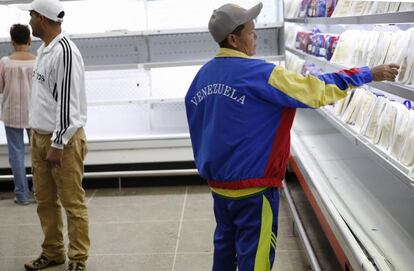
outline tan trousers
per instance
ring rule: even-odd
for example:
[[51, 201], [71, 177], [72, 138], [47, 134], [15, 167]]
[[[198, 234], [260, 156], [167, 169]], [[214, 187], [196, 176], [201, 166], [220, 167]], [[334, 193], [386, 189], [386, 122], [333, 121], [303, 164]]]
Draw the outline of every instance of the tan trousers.
[[82, 187], [83, 167], [83, 162], [87, 152], [86, 137], [83, 128], [80, 128], [72, 137], [68, 143], [64, 148], [63, 154], [62, 165], [60, 168], [52, 168], [47, 161], [44, 160], [51, 145], [51, 135], [40, 134], [32, 130], [31, 149], [33, 181], [35, 189], [35, 196], [38, 205], [37, 210], [44, 236], [44, 240], [42, 246], [43, 253], [50, 258], [63, 258], [65, 251], [63, 233], [63, 225], [61, 211], [61, 204], [65, 210], [67, 217], [69, 245], [68, 252], [68, 256], [71, 261], [84, 262], [87, 260], [90, 243], [88, 231], [88, 216], [87, 207], [85, 203], [85, 192]]

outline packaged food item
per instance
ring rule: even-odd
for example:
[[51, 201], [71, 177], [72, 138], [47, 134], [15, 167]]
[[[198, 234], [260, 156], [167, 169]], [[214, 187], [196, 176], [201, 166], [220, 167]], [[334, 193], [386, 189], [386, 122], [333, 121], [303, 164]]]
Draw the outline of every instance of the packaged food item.
[[316, 11], [318, 4], [318, 0], [310, 0], [308, 7], [307, 13], [307, 17], [316, 17]]
[[312, 33], [310, 32], [299, 31], [297, 34], [296, 39], [295, 48], [301, 50], [305, 52], [308, 52], [308, 48], [310, 51], [311, 47], [311, 39]]
[[[408, 47], [410, 40], [410, 33], [406, 31], [397, 31], [392, 34], [390, 43], [386, 56], [384, 63], [395, 63], [400, 65], [401, 66], [403, 64], [404, 60], [407, 56], [407, 54], [410, 50]], [[410, 48], [413, 52], [414, 48]]]
[[326, 10], [325, 17], [331, 17], [334, 11], [335, 7], [335, 5], [336, 1], [334, 0], [326, 0]]
[[306, 17], [307, 15], [308, 9], [309, 3], [310, 5], [310, 0], [302, 0], [300, 7], [299, 16], [300, 17]]
[[394, 129], [397, 112], [396, 102], [387, 101], [385, 107], [384, 111], [382, 112], [378, 121], [378, 125], [375, 134], [373, 138], [373, 142], [381, 146], [387, 151], [391, 142]]
[[341, 118], [343, 122], [347, 123], [351, 125], [355, 124], [356, 118], [361, 107], [361, 103], [363, 102], [362, 97], [363, 99], [365, 90], [361, 88], [358, 88], [353, 91], [354, 92], [350, 101], [343, 114]]
[[[412, 130], [411, 130], [405, 140], [404, 144], [402, 148], [400, 158], [399, 156], [399, 161], [406, 166], [412, 166], [414, 163], [414, 131]], [[410, 109], [410, 114], [411, 115], [413, 111], [411, 110]], [[410, 116], [410, 121], [412, 120]]]
[[334, 53], [339, 39], [339, 35], [329, 34], [328, 33], [325, 37], [325, 58], [330, 61]]
[[397, 104], [397, 114], [395, 124], [395, 128], [393, 133], [392, 140], [390, 148], [390, 152], [392, 156], [398, 159], [400, 157], [402, 149], [404, 142], [407, 137], [409, 132], [411, 131], [414, 124], [414, 118], [412, 123], [410, 126], [410, 111], [407, 107], [402, 104]]
[[364, 9], [365, 11], [365, 7], [367, 3], [368, 2], [362, 1], [352, 1], [350, 9], [350, 11], [349, 15], [356, 16], [358, 16], [363, 15]]
[[356, 117], [355, 124], [356, 129], [360, 132], [363, 125], [369, 116], [369, 114], [373, 108], [376, 102], [377, 96], [372, 93], [368, 91], [364, 91], [363, 93], [363, 97], [361, 98], [362, 102], [360, 103], [360, 107]]
[[400, 7], [399, 5], [399, 10], [397, 11], [401, 12], [410, 11], [414, 11], [414, 3], [406, 2], [401, 2]]
[[398, 79], [401, 83], [407, 84], [412, 83], [412, 82], [411, 78], [414, 77], [414, 28], [411, 28], [406, 31], [409, 36], [409, 39], [405, 56], [403, 58], [400, 67], [400, 71]]
[[332, 14], [332, 17], [341, 17], [348, 16], [351, 8], [352, 0], [338, 0], [334, 10]]
[[377, 128], [379, 118], [385, 107], [385, 105], [387, 101], [387, 99], [381, 96], [379, 96], [376, 100], [376, 101], [372, 109], [369, 113], [367, 118], [361, 130], [361, 134], [369, 138], [373, 138], [375, 134], [375, 132]]
[[370, 62], [374, 55], [377, 46], [378, 40], [380, 36], [380, 32], [376, 31], [368, 31], [366, 34], [366, 38], [364, 44], [362, 45], [364, 49], [361, 58], [361, 66], [369, 66]]
[[398, 11], [401, 4], [401, 2], [389, 2], [388, 11], [386, 12], [391, 13], [393, 13]]
[[338, 41], [335, 49], [331, 59], [331, 62], [345, 66], [352, 66], [352, 62], [354, 50], [355, 41], [356, 41], [360, 31], [358, 30], [348, 30], [344, 32], [343, 32], [340, 37]]
[[338, 101], [334, 104], [334, 114], [339, 118], [343, 117], [342, 116], [346, 110], [352, 98], [354, 92], [353, 91], [349, 91], [348, 90], [347, 95], [345, 98]]
[[392, 37], [392, 32], [379, 32], [380, 34], [376, 48], [375, 48], [373, 56], [370, 61], [370, 65], [368, 66], [374, 66], [384, 64], [384, 63], [386, 56]]
[[321, 75], [323, 73], [321, 69], [314, 64], [313, 63], [309, 63], [305, 62], [302, 69], [301, 73], [304, 77], [305, 76], [309, 74], [316, 76]]

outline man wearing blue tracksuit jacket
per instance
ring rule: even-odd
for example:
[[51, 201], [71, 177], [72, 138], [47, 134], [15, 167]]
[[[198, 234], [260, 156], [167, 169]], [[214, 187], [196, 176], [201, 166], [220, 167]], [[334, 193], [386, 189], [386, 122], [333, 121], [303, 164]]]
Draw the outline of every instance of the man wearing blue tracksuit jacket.
[[284, 177], [290, 149], [290, 131], [296, 108], [316, 108], [332, 103], [345, 97], [348, 90], [374, 80], [394, 80], [397, 74], [398, 65], [382, 65], [371, 68], [362, 67], [319, 76], [302, 76], [261, 60], [252, 58], [256, 48], [256, 36], [254, 20], [261, 10], [263, 4], [259, 4], [248, 10], [232, 4], [226, 4], [214, 11], [209, 22], [209, 30], [215, 41], [219, 43], [220, 48], [216, 56], [202, 67], [194, 79], [185, 98], [186, 109], [195, 162], [200, 175], [207, 180], [212, 191], [214, 202], [214, 211], [217, 225], [214, 236], [214, 256], [213, 271], [233, 271], [270, 270], [274, 262], [276, 242], [279, 198], [279, 188]]

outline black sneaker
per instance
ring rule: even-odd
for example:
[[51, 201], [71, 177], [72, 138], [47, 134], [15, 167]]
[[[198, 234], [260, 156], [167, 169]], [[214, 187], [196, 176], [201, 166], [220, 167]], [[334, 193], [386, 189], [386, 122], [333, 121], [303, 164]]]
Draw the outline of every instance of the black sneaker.
[[80, 262], [69, 262], [68, 267], [66, 270], [67, 271], [85, 271], [86, 269], [85, 264]]
[[46, 268], [52, 266], [63, 264], [65, 261], [65, 256], [60, 257], [62, 258], [53, 259], [53, 260], [48, 258], [43, 254], [41, 254], [38, 258], [25, 264], [24, 266], [27, 271], [34, 271]]

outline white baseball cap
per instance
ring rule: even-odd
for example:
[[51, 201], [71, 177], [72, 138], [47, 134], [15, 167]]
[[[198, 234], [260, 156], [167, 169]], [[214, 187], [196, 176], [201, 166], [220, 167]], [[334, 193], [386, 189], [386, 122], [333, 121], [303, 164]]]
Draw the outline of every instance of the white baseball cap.
[[55, 22], [63, 22], [63, 18], [65, 14], [64, 11], [63, 5], [61, 4], [59, 0], [34, 0], [32, 3], [19, 5], [19, 8], [22, 10], [29, 11], [33, 10]]

